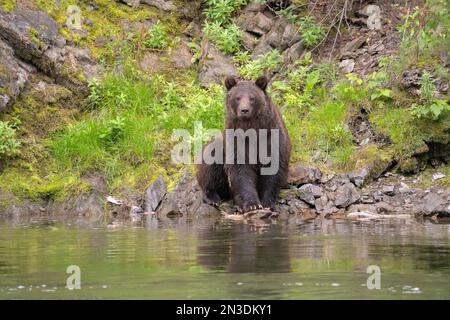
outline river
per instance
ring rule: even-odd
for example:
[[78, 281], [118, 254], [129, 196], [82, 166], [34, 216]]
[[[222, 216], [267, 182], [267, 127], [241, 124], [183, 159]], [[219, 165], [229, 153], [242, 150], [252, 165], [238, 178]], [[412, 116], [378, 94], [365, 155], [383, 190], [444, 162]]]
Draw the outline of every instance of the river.
[[[441, 223], [411, 219], [392, 219], [361, 221], [317, 219], [313, 221], [290, 220], [267, 224], [262, 222], [250, 223], [213, 218], [193, 220], [182, 219], [162, 221], [150, 216], [144, 223], [89, 223], [84, 220], [42, 218], [30, 219], [26, 221], [0, 220], [0, 299], [104, 299], [354, 299], [450, 299], [450, 222]], [[70, 274], [66, 273], [68, 266], [79, 266], [80, 289], [69, 290], [65, 285]], [[379, 289], [374, 285], [378, 274], [366, 273], [369, 266], [379, 267]]]

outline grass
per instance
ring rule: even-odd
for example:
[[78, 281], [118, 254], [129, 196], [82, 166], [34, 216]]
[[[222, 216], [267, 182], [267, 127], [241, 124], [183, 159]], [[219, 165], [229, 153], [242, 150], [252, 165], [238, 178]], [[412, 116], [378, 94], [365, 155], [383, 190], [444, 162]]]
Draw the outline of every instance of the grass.
[[[51, 14], [60, 25], [60, 33], [77, 45], [89, 48], [95, 57], [109, 70], [120, 63], [120, 72], [107, 71], [101, 81], [90, 81], [90, 94], [88, 100], [79, 100], [75, 93], [56, 85], [46, 90], [44, 94], [33, 89], [18, 100], [8, 114], [2, 116], [0, 131], [0, 147], [14, 141], [16, 152], [5, 161], [0, 178], [0, 188], [21, 198], [38, 199], [60, 199], [87, 190], [88, 186], [80, 180], [84, 174], [95, 172], [106, 177], [110, 191], [115, 193], [130, 190], [143, 191], [157, 176], [162, 175], [172, 188], [185, 168], [191, 171], [194, 167], [172, 163], [170, 158], [172, 147], [178, 142], [172, 139], [173, 129], [185, 129], [192, 133], [195, 121], [201, 121], [204, 128], [223, 129], [225, 112], [223, 87], [213, 85], [205, 89], [199, 86], [194, 69], [175, 73], [167, 61], [161, 74], [146, 75], [136, 68], [136, 62], [148, 50], [169, 51], [178, 43], [177, 38], [184, 27], [173, 14], [163, 15], [148, 6], [142, 6], [138, 9], [105, 0], [97, 0], [98, 10], [87, 11], [85, 2], [80, 3], [84, 17], [89, 19], [94, 23], [82, 26], [89, 32], [85, 37], [64, 27], [66, 6], [79, 2], [68, 0], [61, 1], [61, 9], [51, 0], [37, 0], [38, 6]], [[206, 3], [205, 15], [207, 19], [205, 33], [223, 52], [234, 54], [234, 61], [241, 76], [247, 79], [254, 79], [263, 74], [277, 74], [269, 89], [271, 95], [280, 107], [291, 137], [293, 147], [292, 162], [308, 162], [331, 171], [352, 170], [371, 161], [377, 161], [381, 167], [393, 157], [398, 160], [407, 159], [431, 141], [446, 143], [450, 140], [450, 119], [447, 111], [448, 105], [433, 106], [437, 103], [431, 79], [437, 75], [448, 79], [448, 70], [436, 63], [436, 50], [443, 47], [436, 43], [424, 44], [416, 60], [416, 47], [410, 45], [410, 53], [406, 43], [412, 39], [405, 38], [401, 57], [392, 57], [387, 66], [363, 79], [353, 73], [338, 79], [335, 64], [315, 64], [311, 55], [307, 54], [289, 68], [279, 69], [284, 57], [279, 51], [273, 50], [251, 61], [249, 52], [241, 51], [239, 30], [235, 28], [230, 19], [246, 1], [212, 0]], [[361, 148], [356, 145], [347, 124], [351, 117], [365, 111], [375, 132], [390, 141], [388, 145], [374, 144]], [[429, 72], [422, 81], [422, 97], [415, 97], [400, 89], [397, 80], [405, 66], [423, 67]], [[300, 20], [306, 26], [301, 36], [305, 46], [314, 46], [322, 37], [319, 25], [315, 31], [311, 21]], [[159, 22], [148, 28], [126, 32], [122, 24], [126, 19], [136, 24], [150, 18]], [[104, 45], [97, 44], [96, 38], [108, 39]]]
[[175, 171], [178, 166], [170, 162], [170, 151], [175, 142], [171, 140], [172, 130], [177, 129], [185, 129], [193, 133], [194, 121], [202, 121], [204, 127], [223, 128], [223, 89], [216, 86], [204, 89], [192, 82], [181, 85], [166, 81], [163, 76], [147, 77], [141, 74], [137, 75], [135, 70], [129, 70], [120, 75], [109, 74], [100, 82], [91, 83], [90, 110], [78, 121], [73, 123], [66, 129], [60, 132], [48, 141], [52, 154], [61, 169], [66, 168], [82, 173], [92, 171], [102, 172], [112, 184], [129, 174], [142, 174], [148, 178], [156, 167], [163, 168]]

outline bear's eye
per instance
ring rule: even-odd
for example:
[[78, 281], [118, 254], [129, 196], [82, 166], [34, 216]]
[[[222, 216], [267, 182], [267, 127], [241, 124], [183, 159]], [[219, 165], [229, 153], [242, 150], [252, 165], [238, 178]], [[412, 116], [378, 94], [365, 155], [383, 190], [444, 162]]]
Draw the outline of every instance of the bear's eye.
[[239, 95], [237, 98], [236, 96], [236, 101], [240, 101], [241, 99], [241, 97]]
[[255, 100], [255, 97], [251, 96], [249, 99], [251, 103], [255, 102], [256, 98]]

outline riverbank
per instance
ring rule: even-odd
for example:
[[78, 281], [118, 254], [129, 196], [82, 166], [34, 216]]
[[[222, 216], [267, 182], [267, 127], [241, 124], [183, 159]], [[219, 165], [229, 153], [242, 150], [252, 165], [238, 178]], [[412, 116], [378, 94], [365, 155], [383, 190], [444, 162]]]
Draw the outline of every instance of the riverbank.
[[[0, 211], [2, 215], [21, 215], [70, 214], [96, 220], [115, 218], [138, 219], [154, 212], [162, 216], [229, 214], [234, 211], [226, 204], [219, 210], [202, 204], [194, 180], [192, 167], [173, 163], [169, 157], [176, 142], [170, 138], [174, 129], [193, 130], [195, 121], [201, 121], [204, 128], [223, 128], [224, 111], [222, 82], [225, 75], [233, 74], [249, 80], [265, 73], [270, 78], [269, 93], [280, 108], [292, 141], [292, 179], [289, 189], [283, 190], [277, 210], [280, 216], [344, 216], [354, 211], [376, 213], [446, 215], [450, 182], [450, 109], [448, 103], [449, 74], [448, 39], [442, 2], [375, 1], [370, 5], [337, 1], [333, 6], [322, 3], [299, 6], [293, 1], [258, 3], [243, 1], [223, 9], [212, 2], [190, 1], [142, 1], [129, 6], [127, 1], [88, 1], [79, 4], [81, 28], [67, 23], [69, 3], [57, 4], [50, 0], [17, 3], [10, 1], [0, 7], [0, 80]], [[156, 190], [157, 199], [148, 199], [152, 187], [160, 176], [165, 190]]]

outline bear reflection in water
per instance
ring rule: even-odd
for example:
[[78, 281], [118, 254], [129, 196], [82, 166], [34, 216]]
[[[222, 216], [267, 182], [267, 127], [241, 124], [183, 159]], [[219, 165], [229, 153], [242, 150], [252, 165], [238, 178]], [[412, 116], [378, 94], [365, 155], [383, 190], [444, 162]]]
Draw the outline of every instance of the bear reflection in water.
[[240, 223], [230, 223], [228, 224], [219, 223], [199, 231], [198, 263], [203, 266], [211, 269], [236, 273], [258, 273], [291, 272], [287, 235], [280, 237], [280, 230], [281, 226], [272, 226], [262, 232], [255, 232], [254, 226]]

